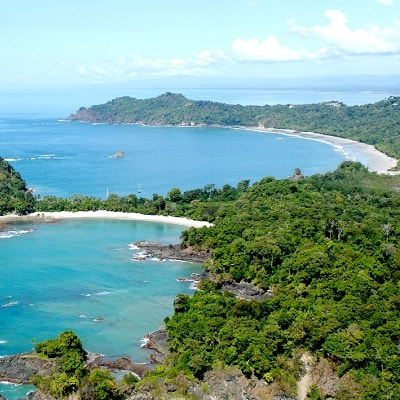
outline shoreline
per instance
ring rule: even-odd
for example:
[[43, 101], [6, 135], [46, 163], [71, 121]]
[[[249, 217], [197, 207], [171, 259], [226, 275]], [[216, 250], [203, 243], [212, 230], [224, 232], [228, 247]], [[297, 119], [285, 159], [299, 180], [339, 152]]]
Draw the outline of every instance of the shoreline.
[[204, 226], [208, 227], [213, 225], [206, 221], [198, 221], [180, 217], [153, 215], [148, 215], [137, 213], [128, 213], [99, 210], [97, 211], [78, 211], [74, 212], [70, 211], [52, 212], [37, 212], [30, 214], [21, 216], [13, 214], [2, 216], [0, 216], [0, 223], [25, 222], [51, 222], [66, 219], [105, 219], [124, 220], [172, 224], [187, 227], [192, 227], [199, 228]]
[[346, 159], [350, 161], [358, 161], [368, 168], [370, 172], [375, 172], [379, 174], [396, 175], [400, 174], [400, 171], [391, 170], [397, 166], [398, 160], [383, 153], [378, 150], [372, 145], [359, 142], [354, 140], [333, 136], [312, 132], [307, 132], [288, 129], [270, 128], [260, 127], [232, 127], [232, 129], [253, 131], [266, 133], [279, 134], [287, 136], [296, 137], [308, 140], [313, 140], [323, 142], [336, 148], [343, 153]]

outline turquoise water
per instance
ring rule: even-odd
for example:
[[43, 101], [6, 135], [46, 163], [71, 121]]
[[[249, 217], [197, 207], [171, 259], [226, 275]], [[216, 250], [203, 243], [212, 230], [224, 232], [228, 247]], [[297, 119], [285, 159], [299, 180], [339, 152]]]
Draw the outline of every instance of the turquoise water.
[[[172, 300], [178, 292], [192, 293], [188, 283], [177, 282], [177, 278], [200, 270], [199, 266], [190, 263], [159, 261], [136, 261], [132, 258], [137, 251], [129, 245], [136, 240], [153, 240], [164, 243], [178, 243], [182, 228], [178, 226], [131, 221], [109, 220], [68, 220], [61, 223], [29, 225], [32, 231], [0, 240], [0, 252], [2, 260], [2, 277], [0, 284], [0, 355], [26, 351], [32, 348], [34, 342], [57, 336], [63, 329], [73, 329], [81, 338], [87, 350], [113, 356], [129, 355], [138, 362], [145, 361], [147, 355], [140, 347], [140, 341], [143, 335], [160, 327], [164, 318], [172, 313]], [[20, 233], [26, 226], [14, 227]], [[96, 318], [103, 318], [103, 322], [95, 322]]]
[[[80, 336], [86, 349], [112, 356], [128, 355], [137, 362], [147, 361], [148, 353], [140, 347], [142, 336], [160, 327], [164, 318], [172, 313], [172, 303], [177, 292], [193, 293], [188, 284], [177, 282], [177, 278], [199, 270], [199, 266], [181, 262], [133, 261], [134, 250], [129, 245], [136, 240], [150, 240], [167, 243], [177, 243], [183, 228], [171, 225], [126, 221], [92, 220], [70, 220], [60, 223], [10, 227], [0, 234], [1, 279], [0, 284], [0, 356], [31, 350], [35, 342], [57, 336], [63, 330], [72, 329]], [[70, 196], [77, 193], [105, 198], [107, 191], [124, 195], [135, 192], [140, 182], [143, 197], [151, 197], [154, 192], [165, 196], [171, 188], [178, 187], [184, 191], [212, 183], [219, 187], [227, 183], [235, 186], [240, 180], [249, 179], [253, 183], [265, 176], [288, 177], [297, 166], [307, 175], [335, 169], [346, 156], [338, 149], [323, 143], [275, 134], [212, 128], [161, 128], [132, 125], [111, 125], [67, 124], [56, 119], [44, 119], [40, 116], [18, 115], [5, 117], [0, 117], [0, 156], [8, 159], [38, 195]], [[7, 393], [8, 399], [18, 399], [25, 388], [0, 384], [0, 393]], [[126, 157], [119, 159], [107, 157], [118, 151], [125, 151]], [[94, 321], [101, 316], [102, 322]]]
[[[177, 243], [183, 228], [179, 226], [131, 221], [91, 220], [69, 220], [59, 223], [32, 225], [18, 225], [5, 230], [0, 237], [1, 270], [0, 291], [0, 356], [32, 350], [35, 342], [55, 337], [65, 329], [72, 329], [78, 334], [87, 350], [109, 356], [130, 356], [135, 362], [147, 362], [149, 353], [141, 347], [143, 335], [162, 326], [165, 317], [173, 313], [172, 301], [177, 293], [193, 293], [189, 283], [178, 282], [177, 278], [202, 270], [198, 265], [189, 263], [151, 260], [147, 261], [136, 261], [133, 257], [139, 251], [132, 248], [131, 243], [138, 240], [153, 240], [163, 243]], [[0, 384], [0, 393], [11, 399], [18, 399], [33, 387]]]
[[0, 394], [4, 396], [6, 399], [11, 400], [18, 400], [24, 397], [28, 393], [34, 390], [36, 388], [32, 385], [18, 385], [10, 384], [6, 382], [2, 383], [0, 381]]

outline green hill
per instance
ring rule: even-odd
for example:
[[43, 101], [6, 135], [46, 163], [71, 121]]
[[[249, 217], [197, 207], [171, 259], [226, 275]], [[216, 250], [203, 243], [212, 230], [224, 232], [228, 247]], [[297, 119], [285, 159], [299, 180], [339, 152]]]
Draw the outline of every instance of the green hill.
[[[330, 389], [315, 378], [314, 398], [357, 399], [400, 399], [400, 355], [399, 351], [400, 327], [400, 232], [399, 217], [400, 195], [396, 189], [398, 179], [369, 173], [361, 164], [345, 162], [334, 172], [298, 180], [265, 178], [241, 194], [238, 200], [221, 204], [213, 228], [188, 229], [182, 236], [183, 244], [192, 248], [207, 249], [213, 255], [206, 265], [211, 277], [192, 298], [180, 294], [175, 302], [175, 313], [166, 323], [170, 339], [170, 362], [176, 369], [201, 379], [208, 370], [225, 366], [238, 366], [247, 377], [255, 375], [274, 385], [276, 391], [295, 396], [297, 391], [296, 382], [304, 371], [300, 359], [305, 353], [314, 357], [316, 369], [329, 366], [332, 372]], [[239, 281], [250, 282], [273, 293], [273, 297], [260, 301], [241, 300], [228, 293], [220, 291], [226, 284]]]
[[4, 215], [12, 213], [21, 214], [26, 214], [34, 211], [35, 201], [31, 192], [27, 189], [26, 184], [17, 171], [6, 161], [2, 158], [0, 158], [0, 215]]

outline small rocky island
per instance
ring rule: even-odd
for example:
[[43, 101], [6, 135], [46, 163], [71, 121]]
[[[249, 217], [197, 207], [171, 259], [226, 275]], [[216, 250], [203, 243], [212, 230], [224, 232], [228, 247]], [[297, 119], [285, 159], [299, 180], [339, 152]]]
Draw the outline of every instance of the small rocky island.
[[122, 158], [126, 156], [126, 153], [122, 151], [119, 151], [115, 153], [107, 156], [110, 158]]

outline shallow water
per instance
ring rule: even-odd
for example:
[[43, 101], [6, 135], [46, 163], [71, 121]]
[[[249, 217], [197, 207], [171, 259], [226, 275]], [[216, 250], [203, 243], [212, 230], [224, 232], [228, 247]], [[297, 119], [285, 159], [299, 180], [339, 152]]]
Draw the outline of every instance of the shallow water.
[[[2, 257], [2, 278], [0, 282], [0, 356], [30, 350], [34, 342], [57, 336], [63, 330], [72, 329], [80, 336], [87, 350], [113, 356], [129, 355], [138, 362], [145, 361], [147, 355], [140, 347], [141, 338], [147, 333], [161, 326], [164, 318], [172, 313], [172, 300], [178, 292], [192, 293], [188, 283], [177, 282], [177, 278], [200, 270], [198, 265], [180, 262], [140, 261], [132, 260], [136, 251], [129, 245], [136, 240], [150, 240], [166, 243], [177, 243], [182, 228], [177, 226], [133, 221], [93, 220], [67, 220], [63, 222], [29, 226], [33, 230], [26, 234], [0, 240], [0, 253]], [[96, 322], [99, 317], [104, 320]]]

